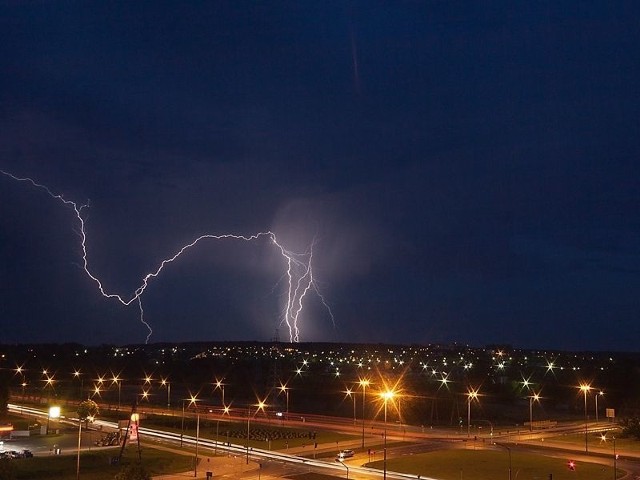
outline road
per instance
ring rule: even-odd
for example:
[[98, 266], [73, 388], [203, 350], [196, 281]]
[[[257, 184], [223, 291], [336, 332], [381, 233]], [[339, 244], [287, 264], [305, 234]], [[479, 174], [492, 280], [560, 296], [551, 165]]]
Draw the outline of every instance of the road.
[[[186, 446], [193, 447], [198, 442], [201, 470], [197, 478], [203, 478], [209, 467], [216, 471], [216, 478], [227, 476], [235, 478], [281, 478], [285, 475], [310, 471], [340, 476], [357, 474], [358, 478], [367, 479], [380, 478], [383, 472], [361, 466], [368, 462], [381, 459], [380, 435], [384, 429], [384, 423], [372, 422], [367, 429], [367, 444], [371, 446], [371, 452], [360, 452], [343, 463], [336, 462], [333, 457], [309, 458], [312, 451], [306, 447], [289, 448], [286, 453], [254, 448], [247, 450], [245, 446], [234, 444], [226, 446], [213, 440], [183, 436], [182, 441]], [[548, 456], [612, 465], [612, 454], [604, 447], [592, 446], [588, 455], [580, 450], [548, 439], [554, 435], [584, 432], [584, 424], [579, 422], [561, 424], [543, 431], [531, 432], [524, 430], [484, 430], [483, 435], [470, 437], [448, 429], [436, 429], [403, 425], [387, 426], [388, 442], [414, 441], [418, 443], [387, 448], [387, 458], [465, 446], [471, 441], [478, 448], [498, 448], [493, 443], [504, 443], [511, 449], [538, 453]], [[362, 431], [362, 426], [354, 423], [351, 419], [339, 419], [316, 416], [292, 419], [277, 419], [277, 425], [316, 427], [354, 434]], [[179, 453], [186, 453], [180, 449], [180, 435], [153, 429], [140, 428], [141, 438], [151, 438]], [[45, 437], [33, 453], [40, 454], [51, 454], [54, 444], [61, 446], [63, 452], [76, 449], [77, 436], [62, 435], [57, 442], [54, 436]], [[621, 456], [617, 462], [617, 467], [630, 473], [624, 479], [640, 478], [640, 465], [630, 452], [619, 452]], [[47, 418], [47, 413], [38, 409], [10, 404], [10, 410]], [[387, 471], [387, 478], [416, 480], [416, 476]], [[104, 430], [117, 428], [116, 423], [97, 420], [94, 425]], [[360, 449], [361, 443], [360, 439], [341, 443], [340, 448]], [[321, 445], [315, 451], [319, 456], [336, 450], [335, 445]], [[83, 438], [83, 449], [95, 448], [90, 434]], [[591, 425], [590, 432], [608, 429], [611, 425], [604, 423]], [[261, 419], [257, 418], [256, 423], [274, 424], [274, 418]], [[182, 478], [187, 474], [194, 479], [192, 471], [178, 476], [165, 476], [162, 478]], [[8, 449], [31, 448], [16, 441], [15, 445]], [[213, 456], [214, 450], [224, 451], [227, 456]], [[243, 421], [246, 417], [237, 416], [237, 421]], [[213, 419], [218, 418], [217, 414], [211, 413]], [[422, 480], [429, 480], [429, 477], [421, 476]]]

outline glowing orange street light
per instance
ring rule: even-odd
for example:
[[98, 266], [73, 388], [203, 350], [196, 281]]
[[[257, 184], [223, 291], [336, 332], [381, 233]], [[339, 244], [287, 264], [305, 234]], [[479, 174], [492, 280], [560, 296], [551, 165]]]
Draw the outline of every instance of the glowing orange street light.
[[281, 392], [285, 393], [286, 401], [286, 415], [288, 421], [289, 411], [289, 392], [290, 388], [287, 387], [286, 384], [281, 384], [279, 388]]
[[470, 430], [471, 410], [471, 404], [472, 400], [477, 400], [479, 395], [478, 393], [478, 389], [471, 389], [467, 392], [468, 414], [467, 422], [468, 426], [468, 435], [466, 436], [470, 437]]
[[580, 391], [584, 393], [584, 405], [585, 427], [585, 452], [588, 453], [588, 427], [587, 404], [587, 395], [591, 388], [590, 384], [581, 384], [579, 387]]
[[539, 402], [540, 397], [538, 393], [534, 393], [534, 394], [529, 396], [529, 404], [530, 424], [530, 431], [532, 431], [533, 427], [533, 423], [532, 410], [533, 402], [535, 401]]
[[348, 397], [352, 398], [353, 402], [353, 414], [354, 426], [356, 423], [356, 400], [355, 393], [352, 389], [348, 387], [344, 392], [346, 397]]
[[167, 387], [167, 407], [170, 408], [170, 393], [171, 389], [170, 386], [170, 382], [166, 379], [163, 378], [161, 381], [161, 385]]
[[362, 411], [362, 449], [365, 445], [364, 437], [365, 429], [365, 413], [366, 387], [370, 386], [370, 381], [364, 377], [359, 380], [359, 384], [362, 389], [363, 398]]
[[604, 391], [600, 390], [595, 396], [594, 394], [595, 402], [595, 417], [597, 423], [599, 421], [598, 402], [598, 397], [600, 396], [604, 396]]
[[221, 402], [224, 407], [225, 403], [225, 385], [223, 382], [224, 378], [220, 380], [216, 379], [215, 385], [215, 389], [220, 389], [221, 391]]
[[383, 450], [384, 454], [383, 463], [383, 479], [386, 480], [387, 464], [387, 451], [386, 447], [387, 437], [387, 405], [388, 401], [393, 399], [395, 395], [395, 392], [391, 390], [387, 390], [380, 393], [380, 397], [382, 398], [384, 405], [384, 441]]
[[[249, 462], [249, 448], [250, 428], [250, 420], [252, 416], [250, 406], [247, 410], [247, 431], [246, 454], [246, 464], [250, 463]], [[265, 401], [259, 400], [257, 405], [255, 405], [257, 408], [255, 413], [261, 410], [264, 411], [266, 405]]]
[[197, 405], [197, 400], [198, 402], [197, 395], [190, 394], [190, 398], [182, 400], [182, 412], [181, 429], [180, 442], [180, 446], [182, 446], [183, 442], [184, 429], [185, 411], [185, 402], [189, 401], [188, 407], [195, 404]]

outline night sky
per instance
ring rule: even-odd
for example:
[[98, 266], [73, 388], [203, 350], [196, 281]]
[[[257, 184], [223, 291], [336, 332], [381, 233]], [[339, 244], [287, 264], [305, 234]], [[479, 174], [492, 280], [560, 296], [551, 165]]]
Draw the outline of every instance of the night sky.
[[[334, 322], [315, 294], [307, 296], [300, 322], [300, 341], [509, 344], [516, 347], [637, 351], [640, 326], [640, 4], [634, 1], [560, 2], [204, 1], [200, 2], [4, 1], [0, 7], [0, 169], [41, 183], [74, 202], [91, 204], [84, 212], [90, 268], [112, 292], [128, 295], [139, 286], [144, 275], [200, 234], [274, 232], [288, 249], [302, 253], [312, 244], [315, 283], [333, 312]], [[143, 343], [147, 334], [135, 304], [128, 308], [103, 297], [81, 268], [80, 228], [72, 210], [29, 185], [0, 174], [0, 342]], [[239, 340], [290, 339], [282, 320], [284, 262], [269, 242], [212, 241], [191, 250], [152, 281], [142, 299], [153, 334], [150, 341]]]

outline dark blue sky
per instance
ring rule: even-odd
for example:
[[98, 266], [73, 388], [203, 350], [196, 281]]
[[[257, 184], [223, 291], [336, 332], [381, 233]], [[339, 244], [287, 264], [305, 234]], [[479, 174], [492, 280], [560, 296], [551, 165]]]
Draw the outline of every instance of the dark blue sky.
[[[640, 9], [637, 2], [240, 2], [3, 2], [0, 7], [0, 169], [36, 180], [76, 202], [92, 201], [86, 217], [90, 267], [114, 293], [131, 294], [147, 271], [200, 234], [275, 232], [287, 247], [302, 253], [314, 239], [314, 278], [335, 316], [335, 325], [314, 296], [301, 317], [301, 341], [509, 343], [523, 347], [636, 351], [640, 330], [640, 94]], [[147, 337], [136, 307], [126, 308], [103, 298], [77, 265], [81, 254], [74, 213], [36, 189], [0, 175], [0, 323], [3, 342], [78, 341], [88, 343], [136, 343]], [[267, 243], [212, 242], [190, 251], [144, 293], [145, 316], [155, 331], [150, 341], [195, 340], [268, 340], [281, 320], [283, 262]]]

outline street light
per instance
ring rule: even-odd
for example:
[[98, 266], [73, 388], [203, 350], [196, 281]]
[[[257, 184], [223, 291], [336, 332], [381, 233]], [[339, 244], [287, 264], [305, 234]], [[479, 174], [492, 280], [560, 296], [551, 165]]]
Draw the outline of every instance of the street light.
[[359, 384], [362, 389], [363, 398], [362, 409], [362, 449], [365, 445], [364, 437], [365, 431], [365, 407], [366, 391], [366, 387], [370, 385], [370, 381], [367, 379], [360, 379]]
[[[614, 436], [612, 437], [613, 445], [613, 468], [614, 480], [617, 480], [617, 464], [616, 443], [616, 437]], [[607, 438], [606, 434], [602, 434], [600, 438], [601, 442], [606, 442]]]
[[345, 392], [344, 390], [345, 396], [352, 398], [353, 402], [353, 414], [354, 426], [356, 423], [356, 401], [355, 394], [352, 390], [351, 388], [347, 388]]
[[[250, 405], [247, 410], [247, 431], [246, 454], [246, 464], [250, 463], [249, 462], [249, 448], [250, 428], [251, 410]], [[261, 410], [263, 410], [263, 412], [266, 405], [264, 401], [259, 401], [257, 405], [256, 413]]]
[[478, 390], [470, 389], [467, 393], [468, 412], [467, 419], [468, 429], [467, 436], [470, 437], [470, 431], [471, 411], [471, 401], [478, 398]]
[[286, 402], [286, 417], [288, 421], [289, 413], [289, 392], [290, 388], [286, 387], [286, 384], [281, 384], [279, 388], [281, 392], [285, 392]]
[[600, 390], [599, 393], [594, 396], [595, 398], [595, 419], [597, 423], [599, 420], [598, 401], [598, 397], [600, 396], [604, 396], [604, 391]]
[[529, 401], [530, 427], [530, 431], [532, 431], [533, 427], [532, 404], [533, 405], [534, 400], [539, 402], [539, 397], [540, 399], [538, 392], [534, 394], [529, 396]]
[[[215, 444], [214, 455], [217, 455], [217, 449], [219, 441], [219, 426], [220, 418], [218, 418], [216, 422], [216, 440]], [[230, 407], [225, 405], [222, 414], [222, 416], [227, 415], [229, 415]]]
[[381, 398], [383, 399], [384, 405], [384, 441], [383, 450], [384, 454], [383, 461], [383, 479], [386, 480], [387, 466], [387, 450], [386, 446], [387, 438], [387, 404], [390, 399], [394, 399], [393, 398], [396, 393], [390, 390], [385, 391], [380, 393]]
[[118, 375], [112, 374], [112, 384], [116, 383], [118, 387], [118, 410], [120, 409], [121, 405], [121, 380]]
[[579, 387], [580, 391], [584, 393], [584, 405], [585, 427], [585, 453], [588, 453], [588, 427], [587, 404], [587, 395], [591, 388], [590, 384], [581, 384]]
[[613, 436], [613, 455], [614, 475], [614, 480], [617, 480], [617, 463], [616, 444], [616, 438], [617, 437]]
[[199, 439], [200, 421], [200, 415], [199, 411], [196, 406], [197, 419], [196, 432], [195, 454], [194, 471], [194, 478], [197, 478], [198, 452]]
[[223, 382], [224, 378], [220, 380], [216, 379], [215, 385], [215, 389], [220, 389], [221, 391], [221, 401], [223, 408], [225, 404], [225, 385]]
[[504, 448], [508, 451], [509, 461], [508, 480], [512, 480], [512, 465], [511, 448], [506, 445], [499, 443], [495, 443], [495, 445]]
[[182, 448], [183, 444], [184, 427], [185, 413], [185, 402], [189, 401], [189, 405], [188, 406], [195, 404], [197, 405], [197, 400], [198, 402], [197, 396], [190, 394], [190, 398], [182, 400], [182, 417], [181, 426], [180, 445]]
[[46, 433], [48, 436], [49, 432], [49, 425], [50, 419], [56, 419], [60, 417], [61, 410], [59, 406], [51, 406], [49, 409], [47, 420]]
[[73, 375], [74, 378], [79, 379], [80, 379], [80, 399], [84, 398], [83, 397], [83, 383], [84, 381], [82, 377], [80, 376], [82, 375], [80, 370], [74, 370]]
[[163, 378], [161, 381], [161, 385], [164, 386], [166, 386], [167, 390], [167, 407], [170, 408], [170, 391], [171, 393], [170, 383], [168, 380]]

